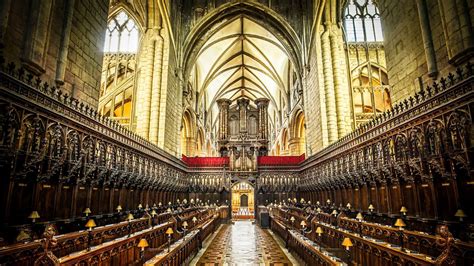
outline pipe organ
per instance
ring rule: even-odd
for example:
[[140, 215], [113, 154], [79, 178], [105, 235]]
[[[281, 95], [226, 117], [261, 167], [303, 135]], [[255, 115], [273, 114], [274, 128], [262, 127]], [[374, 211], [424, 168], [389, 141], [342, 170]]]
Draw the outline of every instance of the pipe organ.
[[268, 109], [269, 99], [261, 98], [255, 100], [253, 105], [248, 98], [241, 98], [233, 102], [227, 99], [218, 99], [217, 103], [219, 107], [218, 140], [219, 150], [222, 156], [228, 156], [230, 160], [230, 167], [231, 171], [256, 171], [257, 167], [257, 156], [267, 155], [268, 149]]

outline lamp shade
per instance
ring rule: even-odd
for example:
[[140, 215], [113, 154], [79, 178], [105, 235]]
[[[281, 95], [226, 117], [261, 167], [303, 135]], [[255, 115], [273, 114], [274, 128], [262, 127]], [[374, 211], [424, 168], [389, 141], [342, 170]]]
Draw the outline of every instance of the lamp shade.
[[170, 235], [174, 233], [173, 229], [170, 227], [166, 230], [165, 234], [166, 233], [168, 235]]
[[346, 237], [345, 237], [342, 243], [342, 247], [343, 245], [348, 251], [349, 249], [349, 248], [353, 246], [353, 244], [350, 238]]
[[129, 213], [126, 219], [126, 220], [130, 221], [134, 219], [133, 215], [130, 213]]
[[83, 213], [87, 215], [89, 215], [91, 212], [90, 208], [86, 208]]
[[402, 219], [398, 218], [395, 223], [394, 225], [397, 227], [401, 227], [400, 228], [407, 226], [406, 225], [404, 221]]
[[338, 214], [336, 210], [332, 210], [334, 211], [330, 214], [334, 215], [337, 215]]
[[140, 209], [143, 207], [141, 203], [138, 205], [139, 210]]
[[296, 219], [292, 216], [290, 219], [290, 221], [294, 222], [295, 220]]
[[371, 203], [368, 207], [369, 210], [372, 211], [375, 209], [373, 205]]
[[304, 227], [307, 225], [305, 221], [303, 219], [300, 224], [303, 228]]
[[321, 209], [318, 207], [316, 211], [319, 213], [321, 212]]
[[322, 228], [318, 226], [315, 232], [320, 236], [323, 232]]
[[118, 205], [116, 209], [118, 212], [122, 211], [122, 209], [121, 205]]
[[467, 216], [462, 209], [458, 209], [455, 214], [454, 216], [460, 218], [467, 217]]
[[357, 220], [363, 220], [363, 215], [359, 212], [356, 217]]
[[140, 239], [140, 240], [138, 244], [138, 247], [143, 249], [149, 246], [149, 245], [146, 239], [144, 238]]
[[168, 213], [171, 213], [171, 209], [169, 207], [167, 210]]
[[158, 205], [160, 208], [162, 205], [162, 203], [160, 201]]
[[407, 213], [408, 212], [406, 207], [402, 206], [400, 210], [401, 213]]
[[187, 221], [185, 221], [182, 223], [182, 227], [186, 228], [188, 225]]
[[96, 227], [96, 224], [94, 220], [93, 219], [89, 219], [85, 226], [88, 228], [92, 228]]
[[36, 219], [40, 218], [40, 216], [38, 212], [36, 211], [32, 211], [30, 215], [27, 217], [30, 219]]
[[192, 220], [194, 223], [198, 220], [197, 219], [196, 217], [193, 217]]
[[351, 208], [351, 204], [349, 203], [348, 202], [346, 206], [349, 210]]
[[156, 211], [154, 210], [153, 209], [151, 213], [152, 217], [156, 215], [157, 215]]

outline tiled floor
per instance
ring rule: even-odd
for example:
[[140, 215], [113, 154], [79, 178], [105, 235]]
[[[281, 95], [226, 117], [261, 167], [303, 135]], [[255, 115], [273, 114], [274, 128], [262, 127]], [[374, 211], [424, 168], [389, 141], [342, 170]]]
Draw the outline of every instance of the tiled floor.
[[222, 226], [220, 230], [199, 259], [196, 265], [202, 266], [203, 265], [292, 265], [292, 264], [279, 245], [267, 230], [263, 230], [249, 221], [235, 221], [235, 224]]

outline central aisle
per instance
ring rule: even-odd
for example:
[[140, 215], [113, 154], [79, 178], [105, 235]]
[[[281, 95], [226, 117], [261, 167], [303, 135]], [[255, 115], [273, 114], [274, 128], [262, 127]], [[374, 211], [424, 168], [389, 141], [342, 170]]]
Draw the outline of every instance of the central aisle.
[[195, 265], [283, 265], [294, 265], [290, 262], [295, 260], [291, 257], [291, 261], [268, 230], [263, 230], [249, 221], [235, 221], [234, 225], [223, 225], [217, 233], [212, 241], [202, 255], [194, 260], [200, 259]]

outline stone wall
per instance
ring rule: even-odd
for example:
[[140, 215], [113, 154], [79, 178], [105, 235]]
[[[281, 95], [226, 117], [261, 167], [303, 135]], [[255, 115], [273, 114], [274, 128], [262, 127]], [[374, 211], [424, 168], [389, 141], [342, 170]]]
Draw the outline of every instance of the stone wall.
[[[392, 90], [392, 101], [395, 103], [409, 97], [420, 89], [420, 83], [424, 86], [431, 83], [439, 77], [444, 76], [456, 66], [472, 57], [473, 42], [472, 29], [472, 23], [473, 3], [469, 6], [470, 14], [466, 8], [471, 1], [461, 0], [454, 1], [432, 0], [402, 0], [398, 1], [380, 0], [379, 4], [384, 34], [386, 56], [389, 80]], [[430, 65], [434, 64], [437, 72], [430, 74], [429, 63], [429, 50], [426, 45], [424, 31], [427, 27], [423, 25], [420, 19], [424, 17], [423, 12], [420, 16], [420, 5], [426, 4], [426, 17], [429, 22], [429, 28], [426, 32], [432, 37], [432, 49], [434, 57]]]
[[103, 47], [107, 22], [108, 0], [47, 0], [43, 1], [27, 0], [5, 0], [0, 6], [2, 15], [0, 41], [4, 44], [5, 50], [4, 55], [7, 61], [21, 62], [25, 67], [39, 75], [44, 80], [50, 80], [50, 84], [62, 85], [65, 91], [74, 97], [84, 101], [97, 109], [103, 53]]

